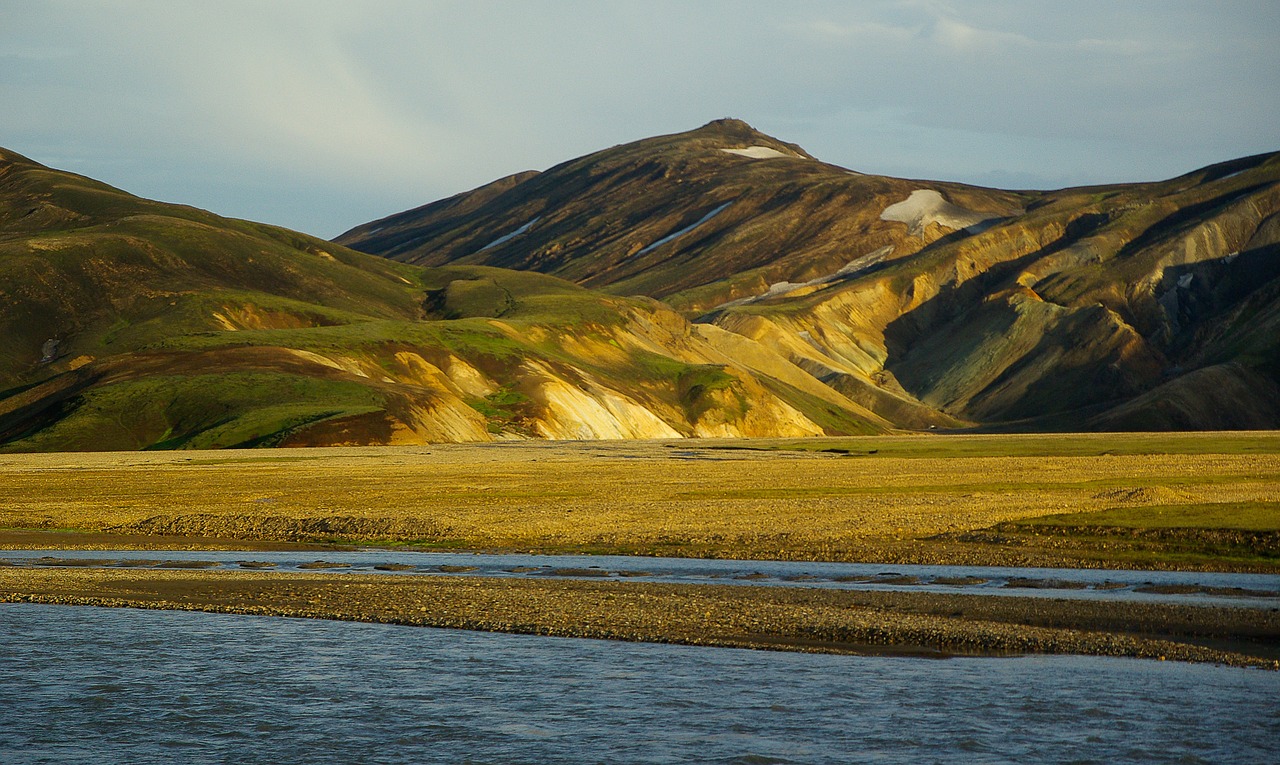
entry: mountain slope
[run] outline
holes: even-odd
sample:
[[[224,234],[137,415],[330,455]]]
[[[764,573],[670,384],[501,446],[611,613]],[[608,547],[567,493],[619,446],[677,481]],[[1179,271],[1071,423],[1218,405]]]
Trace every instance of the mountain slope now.
[[[336,241],[391,259],[421,264],[476,263],[549,273],[618,294],[642,294],[661,299],[689,316],[765,346],[815,379],[902,427],[951,426],[970,422],[1018,429],[1279,427],[1273,395],[1280,373],[1277,278],[1280,274],[1280,155],[1260,155],[1222,163],[1168,181],[1042,192],[1012,192],[863,175],[819,162],[797,147],[764,135],[736,120],[720,120],[693,131],[614,147],[539,173],[521,173],[472,192],[358,227]],[[1239,406],[1227,406],[1223,390],[1238,391]]]
[[[335,239],[341,244],[397,260],[426,265],[479,264],[542,272],[617,294],[645,294],[687,311],[705,310],[726,301],[758,294],[778,282],[802,282],[831,274],[855,261],[863,263],[892,246],[895,258],[909,254],[950,231],[945,222],[974,225],[1021,209],[1020,195],[953,184],[925,184],[949,197],[937,211],[902,209],[911,226],[881,219],[881,211],[916,187],[906,181],[859,174],[817,161],[798,147],[764,135],[738,120],[720,120],[688,133],[652,138],[598,152],[539,173],[513,175],[475,191],[361,226]]]
[[[1244,390],[1269,390],[1259,382],[1277,379],[1280,330],[1276,314],[1280,254],[1277,224],[1280,201],[1280,157],[1269,155],[1216,166],[1163,183],[1045,193],[1025,213],[974,234],[943,242],[876,270],[836,280],[807,295],[774,297],[721,311],[714,320],[729,328],[770,324],[778,334],[803,333],[833,365],[832,374],[851,374],[856,381],[880,375],[924,404],[978,422],[1038,421],[1055,428],[1275,427],[1274,408],[1245,398],[1237,411],[1223,408],[1209,376],[1190,374],[1216,364]],[[1195,416],[1161,417],[1152,408],[1163,398],[1156,388],[1176,386]],[[1106,414],[1107,409],[1144,395],[1125,409]]]
[[[475,267],[424,268],[398,264],[276,227],[226,219],[193,208],[148,201],[0,149],[0,331],[8,341],[0,351],[0,448],[10,450],[179,448],[224,446],[401,443],[531,437],[581,438],[877,432],[889,423],[760,348],[745,348],[757,365],[742,362],[661,303],[600,295],[552,277]]]

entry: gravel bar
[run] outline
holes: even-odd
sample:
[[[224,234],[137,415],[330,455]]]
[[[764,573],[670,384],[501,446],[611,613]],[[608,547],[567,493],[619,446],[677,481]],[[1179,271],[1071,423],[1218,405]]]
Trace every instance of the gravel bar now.
[[[1209,606],[1106,604],[1054,599],[902,592],[850,592],[778,587],[661,584],[619,581],[346,575],[341,578],[302,572],[27,568],[0,568],[0,601],[202,611],[370,622],[540,635],[849,654],[890,653],[943,657],[957,655],[1079,654],[1199,662],[1280,670],[1280,612]]]

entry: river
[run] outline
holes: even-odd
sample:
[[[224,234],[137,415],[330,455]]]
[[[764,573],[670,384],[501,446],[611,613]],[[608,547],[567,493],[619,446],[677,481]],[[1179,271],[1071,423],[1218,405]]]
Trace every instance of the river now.
[[[356,623],[198,613],[0,603],[0,761],[12,765],[35,763],[307,762],[316,763],[704,763],[767,765],[777,763],[1264,763],[1280,761],[1280,673],[1155,661],[1055,656],[945,659],[817,655],[534,637]]]

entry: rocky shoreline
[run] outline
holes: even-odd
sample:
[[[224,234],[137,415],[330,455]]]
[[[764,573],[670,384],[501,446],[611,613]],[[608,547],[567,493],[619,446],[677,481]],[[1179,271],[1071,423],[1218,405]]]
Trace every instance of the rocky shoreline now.
[[[525,580],[467,577],[399,577],[244,571],[77,569],[0,568],[0,601],[183,610],[389,623],[404,625],[630,641],[853,654],[894,653],[941,657],[960,655],[1072,654],[1159,659],[1280,670],[1280,614],[1254,609],[1144,604],[1112,604],[1050,599],[921,593],[833,591],[778,587],[661,584],[630,581]]]

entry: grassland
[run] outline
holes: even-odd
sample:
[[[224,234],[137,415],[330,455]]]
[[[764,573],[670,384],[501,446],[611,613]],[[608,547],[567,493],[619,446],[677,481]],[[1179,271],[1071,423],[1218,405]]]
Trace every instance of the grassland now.
[[[931,563],[1280,571],[1280,434],[911,436],[772,441],[534,442],[380,448],[147,453],[73,453],[0,455],[0,530],[0,545],[40,545],[38,530],[60,532],[50,546],[117,546],[123,538],[193,546],[241,540],[411,545],[429,548]]]

